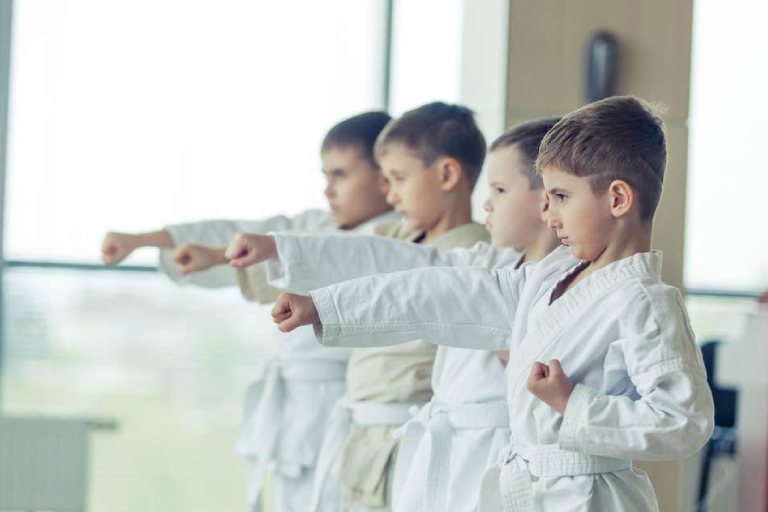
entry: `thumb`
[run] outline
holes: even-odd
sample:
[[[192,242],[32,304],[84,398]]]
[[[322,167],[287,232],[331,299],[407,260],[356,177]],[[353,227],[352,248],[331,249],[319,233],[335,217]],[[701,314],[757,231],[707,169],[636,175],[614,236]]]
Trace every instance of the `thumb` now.
[[[282,332],[290,332],[302,325],[299,320],[297,315],[292,315],[278,324],[278,329]]]
[[[188,246],[184,245],[175,250],[172,257],[174,262],[178,265],[184,265],[190,261],[191,257],[190,252]]]
[[[549,361],[549,368],[550,372],[553,376],[562,375],[564,374],[562,367],[558,359],[554,359]]]
[[[240,257],[244,256],[247,252],[248,246],[247,241],[241,233],[237,233],[227,247],[225,251],[225,257],[229,260],[233,260]]]
[[[275,322],[279,323],[286,319],[291,313],[290,298],[290,294],[286,293],[282,293],[278,298],[271,312],[272,317]]]

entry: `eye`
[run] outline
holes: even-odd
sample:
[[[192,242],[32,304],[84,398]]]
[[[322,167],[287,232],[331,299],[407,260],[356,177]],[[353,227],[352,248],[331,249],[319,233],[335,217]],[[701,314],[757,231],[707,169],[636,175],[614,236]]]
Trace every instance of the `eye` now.
[[[506,190],[504,188],[500,187],[495,187],[495,189],[497,193],[502,194],[506,192]]]
[[[347,172],[341,169],[337,169],[333,171],[332,171],[331,175],[335,178],[343,178],[347,176]]]
[[[555,195],[561,203],[562,202],[568,197],[566,195],[561,193],[560,193],[555,194]]]

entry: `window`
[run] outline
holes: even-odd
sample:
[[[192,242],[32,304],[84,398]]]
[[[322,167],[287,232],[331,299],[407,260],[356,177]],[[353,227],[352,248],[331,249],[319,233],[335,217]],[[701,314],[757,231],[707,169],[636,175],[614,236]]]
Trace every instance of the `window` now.
[[[180,0],[113,2],[94,0],[63,0],[55,2],[14,2],[4,243],[6,260],[98,263],[100,242],[106,230],[153,230],[167,223],[208,218],[255,218],[325,206],[318,148],[327,129],[343,117],[385,106],[386,2],[382,0],[346,0],[265,2]],[[2,413],[58,415],[117,420],[118,431],[93,434],[89,506],[94,512],[243,510],[245,506],[244,470],[232,448],[239,434],[242,396],[277,343],[267,308],[244,302],[235,289],[212,291],[177,287],[155,273],[12,267],[3,270]],[[133,257],[132,263],[155,264],[155,252],[148,250]]]
[[[19,2],[15,4],[11,78],[5,248],[8,259],[96,262],[101,238],[106,230],[148,230],[166,223],[205,218],[255,218],[325,206],[318,148],[327,128],[342,118],[364,110],[384,108],[385,2],[378,0],[295,1],[277,2],[179,0],[116,2],[93,0],[63,0],[55,3]],[[143,253],[137,261],[148,262],[151,255]]]
[[[694,28],[689,152],[688,199],[686,241],[685,284],[690,288],[756,292],[768,287],[768,232],[763,225],[766,215],[762,194],[768,187],[768,176],[762,152],[766,132],[763,119],[768,115],[768,67],[759,63],[764,61],[762,23],[768,16],[768,3],[743,0],[728,3],[697,1],[694,10]]]

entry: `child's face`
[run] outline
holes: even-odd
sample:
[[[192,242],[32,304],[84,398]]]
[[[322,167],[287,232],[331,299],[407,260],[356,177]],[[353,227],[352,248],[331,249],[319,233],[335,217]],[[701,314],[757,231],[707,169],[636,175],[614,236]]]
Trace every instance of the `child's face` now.
[[[486,165],[490,194],[484,205],[487,214],[486,226],[491,234],[495,245],[506,247],[530,247],[536,240],[543,225],[542,215],[545,202],[545,195],[542,189],[530,190],[530,182],[526,174],[528,165],[517,147],[513,145],[494,150],[488,154]]]
[[[391,143],[379,157],[379,162],[382,172],[389,183],[389,192],[387,196],[387,200],[411,227],[418,230],[429,230],[438,222],[441,214],[448,208],[437,169],[440,159],[433,165],[425,168],[423,161],[406,146],[398,143]]]
[[[542,170],[542,176],[549,203],[549,208],[547,216],[550,229],[556,230],[558,237],[564,245],[568,246],[575,257],[585,261],[595,261],[607,247],[614,229],[614,218],[611,213],[611,203],[607,191],[599,196],[592,192],[588,177],[579,177],[562,171],[554,167],[547,167]]]
[[[342,227],[351,229],[379,215],[388,210],[385,199],[387,191],[387,185],[379,170],[366,159],[360,156],[359,151],[355,148],[332,147],[321,154],[322,166],[322,171],[327,180],[327,186],[325,192],[332,214],[336,222]]]

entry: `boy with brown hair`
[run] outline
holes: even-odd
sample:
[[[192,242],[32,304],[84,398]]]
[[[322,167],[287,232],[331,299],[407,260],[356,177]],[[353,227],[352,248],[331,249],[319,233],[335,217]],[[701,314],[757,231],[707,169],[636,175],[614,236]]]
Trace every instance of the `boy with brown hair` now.
[[[450,346],[486,349],[505,343],[510,349],[507,390],[511,435],[497,467],[487,473],[479,510],[530,511],[655,511],[659,508],[647,474],[632,467],[632,460],[666,460],[689,456],[705,444],[713,428],[713,406],[702,360],[679,291],[661,282],[661,253],[649,250],[653,216],[660,197],[666,161],[666,144],[661,120],[643,102],[631,97],[613,97],[586,106],[564,117],[543,139],[537,163],[549,200],[548,222],[564,245],[537,264],[513,268],[427,268],[363,278],[314,291],[309,298],[284,293],[273,311],[283,330],[314,322],[322,325],[322,342],[329,346],[380,346],[420,335]],[[408,254],[411,266],[458,264],[494,266],[477,250],[446,257],[413,247]]]
[[[397,218],[385,200],[388,187],[373,156],[375,140],[391,118],[387,113],[374,111],[359,114],[343,120],[331,127],[323,139],[320,150],[322,170],[327,182],[325,192],[329,210],[309,210],[292,217],[280,215],[260,220],[215,220],[172,225],[155,232],[135,234],[107,233],[103,243],[103,259],[106,264],[117,264],[138,247],[160,247],[159,269],[175,282],[213,288],[239,285],[246,299],[262,303],[273,303],[279,292],[268,285],[264,266],[252,266],[247,272],[234,272],[223,256],[225,246],[237,231],[265,232],[277,229],[307,232],[371,232],[374,226]],[[306,328],[281,337],[276,356],[267,361],[265,371],[249,387],[245,396],[243,430],[235,451],[246,461],[246,488],[249,511],[263,510],[262,492],[266,474],[271,473],[273,509],[283,512],[305,511],[312,496],[316,462],[332,406],[345,392],[344,382],[349,349],[324,350],[315,343],[311,329]],[[331,487],[321,496],[323,508],[333,510],[339,507],[338,490]],[[263,342],[275,342],[272,336],[258,333]]]

